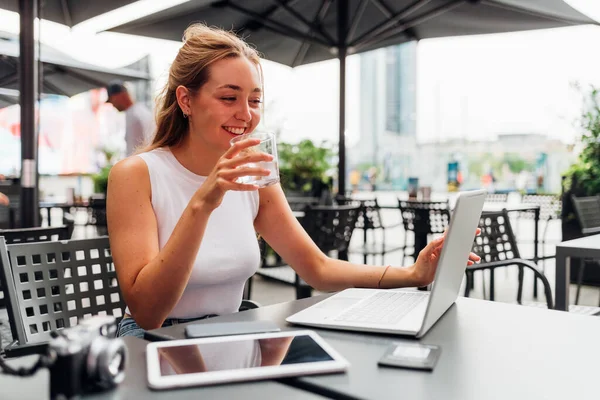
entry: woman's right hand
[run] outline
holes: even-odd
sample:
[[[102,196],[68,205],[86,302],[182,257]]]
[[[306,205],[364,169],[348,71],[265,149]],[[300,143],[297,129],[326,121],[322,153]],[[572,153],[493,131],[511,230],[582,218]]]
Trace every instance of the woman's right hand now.
[[[244,184],[236,182],[237,179],[244,176],[267,176],[271,173],[269,170],[255,166],[246,166],[250,163],[268,162],[273,160],[273,156],[262,152],[246,152],[242,153],[243,150],[260,144],[260,139],[248,139],[237,142],[229,148],[219,160],[205,181],[197,191],[192,199],[197,205],[205,206],[211,211],[218,207],[221,203],[224,195],[228,190],[241,191],[253,191],[260,188],[252,184]]]

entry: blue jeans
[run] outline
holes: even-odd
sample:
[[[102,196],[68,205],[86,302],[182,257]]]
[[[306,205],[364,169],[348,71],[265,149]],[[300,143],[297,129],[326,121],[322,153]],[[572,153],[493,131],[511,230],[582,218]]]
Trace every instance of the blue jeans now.
[[[144,334],[145,330],[138,325],[133,318],[129,317],[125,317],[119,322],[116,337],[133,336],[144,340]],[[166,327],[174,325],[213,317],[218,316],[212,314],[197,318],[185,319],[178,319],[174,318],[166,319],[161,327]]]

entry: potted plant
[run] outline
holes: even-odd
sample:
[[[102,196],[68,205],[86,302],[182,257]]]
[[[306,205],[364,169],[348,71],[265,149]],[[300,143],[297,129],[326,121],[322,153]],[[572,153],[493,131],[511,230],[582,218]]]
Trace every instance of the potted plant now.
[[[330,146],[325,141],[321,145],[317,145],[310,140],[306,139],[296,144],[284,143],[280,142],[278,146],[279,168],[281,180],[281,185],[288,196],[303,196],[320,197],[324,188],[331,190],[331,180],[327,175],[333,168],[331,161],[334,157],[334,153]]]
[[[570,240],[581,236],[581,228],[576,218],[574,207],[571,200],[572,196],[580,197],[600,195],[600,90],[592,85],[588,92],[583,94],[583,110],[578,122],[582,132],[580,140],[581,151],[576,161],[566,172],[563,177],[562,212],[562,240]],[[583,282],[594,284],[600,284],[600,274],[596,268],[585,268]],[[571,281],[576,280],[578,272],[579,263],[575,262],[572,266],[571,273]]]

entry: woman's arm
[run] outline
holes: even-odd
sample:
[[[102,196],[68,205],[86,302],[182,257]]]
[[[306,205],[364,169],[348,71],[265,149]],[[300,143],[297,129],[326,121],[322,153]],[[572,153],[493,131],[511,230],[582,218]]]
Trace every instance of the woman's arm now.
[[[311,286],[319,290],[328,291],[335,291],[351,287],[384,288],[410,287],[428,285],[433,279],[445,237],[430,242],[420,253],[414,265],[404,268],[390,268],[352,263],[327,257],[316,245],[304,230],[291,211],[280,185],[275,185],[260,190],[260,207],[258,215],[255,221],[255,227],[260,234],[279,255],[294,268],[299,275]],[[472,254],[469,263],[477,261],[478,257]]]
[[[111,248],[121,290],[132,315],[140,327],[147,330],[160,327],[179,300],[188,282],[196,256],[202,240],[210,212],[199,204],[192,202],[186,207],[165,247],[159,251],[158,235],[156,218],[151,203],[151,189],[148,170],[144,161],[138,157],[130,157],[118,163],[111,169],[108,186],[107,211],[108,226]]]
[[[243,149],[254,146],[260,142],[255,139],[248,139],[237,143],[224,154],[204,182],[193,195],[164,247],[159,250],[157,223],[151,201],[151,186],[147,166],[140,157],[130,157],[118,163],[111,169],[108,185],[107,214],[110,242],[120,286],[126,302],[137,324],[146,330],[160,327],[181,297],[188,282],[200,247],[210,214],[220,205],[224,195],[228,190],[251,191],[258,189],[254,186],[235,182],[241,176],[268,176],[270,171],[260,167],[248,166],[261,161],[272,161],[272,156],[262,153],[239,155]],[[168,187],[158,189],[168,191]]]

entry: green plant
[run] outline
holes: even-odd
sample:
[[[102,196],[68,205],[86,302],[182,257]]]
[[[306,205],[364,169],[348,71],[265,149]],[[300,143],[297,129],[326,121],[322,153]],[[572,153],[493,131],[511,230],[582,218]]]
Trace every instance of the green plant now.
[[[113,165],[113,160],[116,153],[114,150],[108,147],[104,147],[99,150],[104,155],[106,162],[105,166],[101,168],[101,169],[98,173],[91,176],[94,186],[94,193],[107,193],[108,177],[111,169]]]
[[[112,166],[109,164],[101,169],[100,172],[91,176],[94,186],[94,193],[107,193],[108,178],[110,170]]]
[[[280,142],[278,146],[279,166],[282,188],[287,191],[297,191],[305,193],[312,191],[316,183],[326,183],[326,175],[332,168],[331,160],[335,155],[330,146],[325,142],[320,145],[315,145],[312,141],[307,139],[296,144],[284,143]]]
[[[582,148],[577,160],[565,173],[564,186],[564,190],[569,192],[578,196],[590,196],[600,194],[600,90],[592,85],[590,91],[584,94],[584,107],[583,112],[579,120],[579,124],[582,131],[580,141]]]

